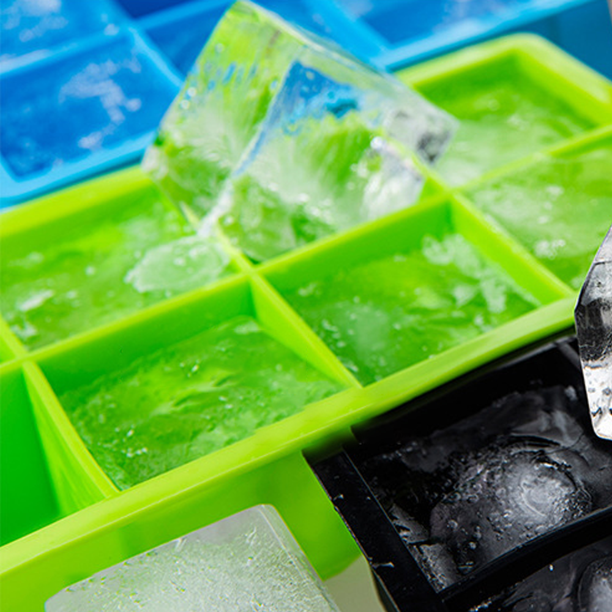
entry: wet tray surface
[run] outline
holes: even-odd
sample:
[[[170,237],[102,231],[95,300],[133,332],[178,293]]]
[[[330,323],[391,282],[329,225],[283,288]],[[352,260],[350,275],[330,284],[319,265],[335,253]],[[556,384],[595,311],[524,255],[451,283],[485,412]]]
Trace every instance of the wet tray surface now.
[[[7,0],[0,11],[0,81],[6,94],[3,103],[0,154],[1,206],[8,206],[38,194],[136,160],[152,139],[152,134],[206,40],[230,2],[226,0],[102,0],[96,3],[66,0],[45,4],[28,0]],[[521,31],[543,35],[606,75],[612,76],[612,27],[608,19],[606,0],[482,0],[468,3],[452,0],[427,1],[395,0],[377,3],[361,0],[299,0],[295,1],[261,0],[260,4],[280,13],[284,18],[331,39],[354,54],[383,68],[394,69],[505,33]]]
[[[300,453],[327,440],[340,440],[362,422],[503,355],[571,327],[578,280],[608,228],[612,204],[603,185],[612,139],[612,89],[608,83],[542,40],[520,36],[486,44],[399,74],[429,98],[459,114],[465,129],[436,172],[427,170],[422,199],[408,209],[257,264],[224,240],[220,246],[199,238],[139,168],[124,170],[4,213],[0,219],[3,244],[0,337],[0,380],[3,390],[4,452],[17,458],[3,463],[2,554],[3,604],[32,611],[58,590],[107,566],[254,504],[276,505],[317,570],[325,577],[349,562],[356,548]],[[513,194],[520,215],[537,213],[520,208],[533,185],[513,180],[516,173],[538,183],[559,206],[536,200],[548,222],[535,218],[528,233],[498,206],[495,189],[523,188],[527,195]],[[463,144],[476,141],[480,121],[486,122],[489,138],[515,139],[516,145],[496,159],[484,148],[460,165]],[[580,191],[591,211],[578,246],[564,235],[573,189]],[[463,75],[490,94],[487,113],[457,85]],[[22,481],[39,483],[32,499],[19,493]],[[523,97],[511,89],[512,80],[531,82]],[[560,242],[542,247],[554,222]],[[94,420],[83,406],[94,406],[99,417]],[[245,342],[252,349],[243,354],[237,348]],[[552,124],[543,107],[556,113]],[[204,259],[216,266],[202,269]],[[23,437],[20,448],[10,441]]]
[[[342,452],[313,466],[369,561],[393,610],[464,610],[482,602],[482,610],[522,610],[513,584],[542,566],[553,572],[553,559],[611,533],[609,521],[612,511],[612,449],[592,431],[578,355],[564,341],[444,392],[439,391],[382,417],[382,423],[354,430],[358,442],[347,445]],[[528,595],[528,584],[523,585],[523,599],[538,609],[545,609],[544,600],[563,600],[562,583],[545,588],[540,604],[536,595]]]

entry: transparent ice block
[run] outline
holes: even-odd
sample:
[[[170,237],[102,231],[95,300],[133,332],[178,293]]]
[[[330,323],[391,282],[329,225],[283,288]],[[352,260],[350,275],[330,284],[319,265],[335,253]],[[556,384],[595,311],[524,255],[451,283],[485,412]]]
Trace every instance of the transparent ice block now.
[[[303,553],[275,509],[270,506],[256,506],[116,565],[61,591],[45,603],[45,612],[112,612],[120,611],[170,612],[339,612]]]
[[[393,113],[391,98],[374,91],[363,92],[352,85],[347,74],[343,84],[327,77],[323,71],[311,66],[317,66],[316,56],[310,61],[293,63],[251,149],[227,181],[212,217],[220,216],[223,230],[235,244],[254,260],[261,261],[325,236],[402,209],[415,202],[423,185],[423,178],[402,146],[391,141],[384,125],[387,113]]]
[[[580,294],[575,312],[576,327],[593,428],[599,437],[612,440],[612,229],[611,227],[594,260]]]
[[[454,119],[391,77],[379,73],[316,38],[286,24],[279,17],[248,2],[239,2],[227,12],[205,47],[183,89],[164,120],[157,139],[146,155],[144,165],[175,202],[199,220],[213,212],[212,221],[220,219],[230,206],[238,207],[241,213],[263,222],[269,210],[286,225],[300,225],[305,204],[323,197],[322,210],[314,210],[311,217],[322,216],[322,226],[338,229],[336,220],[326,219],[331,203],[353,183],[357,195],[354,206],[367,208],[364,216],[355,211],[339,214],[365,221],[371,218],[371,207],[379,208],[363,195],[368,189],[368,175],[382,187],[403,192],[402,205],[410,205],[423,182],[410,160],[413,153],[427,163],[435,161],[444,150],[454,128]],[[245,212],[233,199],[235,193],[248,188],[257,205]],[[275,253],[290,248],[303,237],[298,226],[297,233],[264,250]],[[395,209],[400,196],[395,195],[389,208]],[[307,225],[315,224],[316,219],[308,218]]]
[[[400,536],[435,589],[441,591],[515,548],[609,506],[612,502],[612,457],[605,444],[590,432],[587,416],[580,413],[584,406],[577,388],[570,384],[513,392],[494,401],[478,412],[427,434],[407,435],[400,446],[389,448],[359,464],[359,468],[376,496],[388,513]]]

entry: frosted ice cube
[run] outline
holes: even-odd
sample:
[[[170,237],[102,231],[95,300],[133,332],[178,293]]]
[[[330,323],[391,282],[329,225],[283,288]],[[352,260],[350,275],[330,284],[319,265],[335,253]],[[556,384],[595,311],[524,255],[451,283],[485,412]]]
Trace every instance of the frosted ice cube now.
[[[270,506],[256,506],[114,566],[60,592],[46,602],[45,612],[113,612],[117,611],[176,612],[235,612],[239,611],[294,612],[339,612],[277,512]]]
[[[371,137],[382,136],[396,140],[427,162],[434,161],[443,151],[454,129],[454,119],[390,76],[375,71],[316,38],[290,26],[274,15],[248,2],[239,2],[232,7],[220,22],[196,63],[195,68],[163,122],[157,139],[145,157],[144,165],[178,205],[192,209],[198,217],[205,217],[216,204],[229,175],[239,168],[245,168],[268,139],[264,129],[299,128],[299,119],[303,116],[308,120],[329,115],[341,120],[345,115],[358,116],[362,127],[372,131]],[[291,180],[300,160],[289,160],[279,168],[278,179]],[[299,181],[305,188],[316,180],[311,176],[309,182]],[[312,83],[299,80],[317,75]],[[332,165],[327,170],[332,177],[336,168]],[[343,183],[337,172],[336,182]]]
[[[576,325],[581,359],[586,386],[593,427],[597,435],[603,438],[612,440],[612,229],[611,227],[594,260],[580,294],[575,312]]]

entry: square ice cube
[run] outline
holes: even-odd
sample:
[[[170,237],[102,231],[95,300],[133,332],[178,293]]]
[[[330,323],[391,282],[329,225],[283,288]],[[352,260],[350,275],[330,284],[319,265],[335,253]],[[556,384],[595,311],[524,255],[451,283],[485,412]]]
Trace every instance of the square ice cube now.
[[[392,115],[384,109],[390,105],[389,99],[379,91],[362,91],[351,82],[348,70],[344,80],[335,81],[310,65],[296,61],[288,72],[283,85],[271,106],[258,136],[251,145],[248,153],[226,183],[217,208],[223,230],[238,247],[254,260],[261,261],[325,236],[402,209],[416,202],[423,184],[423,178],[402,146],[390,139],[384,125]]]
[[[351,454],[352,460],[392,522],[398,534],[435,590],[442,591],[472,573],[478,575],[483,568],[515,548],[558,530],[610,505],[612,501],[612,453],[609,445],[591,432],[578,367],[559,353],[549,351],[517,363],[441,397],[373,435]]]
[[[323,138],[334,138],[334,131],[346,130],[352,122],[356,137],[389,140],[400,148],[418,154],[425,162],[432,162],[442,153],[454,129],[454,120],[390,76],[375,71],[332,46],[285,23],[273,14],[247,2],[238,2],[222,19],[196,63],[195,68],[162,124],[157,140],[145,157],[145,166],[176,203],[190,210],[196,218],[206,217],[215,206],[232,172],[243,172],[260,152],[280,161],[275,171],[278,180],[294,181],[297,188],[309,189],[317,178],[301,171],[309,162],[308,154],[284,160],[284,146],[298,153],[311,129],[307,122],[338,120],[339,126],[333,129],[328,125]],[[404,180],[417,174],[409,165],[408,152],[390,154],[387,144],[384,155],[363,144],[360,151],[351,146],[351,151],[378,158],[377,165],[384,165],[389,158],[398,159],[394,167],[400,167],[400,190],[408,183],[404,199],[409,205],[415,180]],[[344,186],[348,180],[341,172],[347,164],[345,152],[338,149],[337,170],[333,163],[327,170],[334,186]],[[286,215],[282,202],[266,197],[264,206],[276,208],[273,214]],[[304,121],[304,136],[291,143],[285,138],[288,128],[298,133]],[[253,182],[266,193],[275,190],[257,179]],[[370,169],[354,167],[351,171],[368,173]],[[271,151],[272,143],[280,144],[280,151]],[[382,172],[377,179],[388,178],[388,173]]]
[[[127,560],[63,590],[48,600],[45,605],[46,612],[112,612],[121,611],[170,612],[232,612],[245,611],[288,612],[339,612],[293,537],[274,508],[270,506],[256,506]]]
[[[593,428],[598,436],[612,440],[612,227],[611,227],[594,260],[578,300],[575,313],[577,333]]]

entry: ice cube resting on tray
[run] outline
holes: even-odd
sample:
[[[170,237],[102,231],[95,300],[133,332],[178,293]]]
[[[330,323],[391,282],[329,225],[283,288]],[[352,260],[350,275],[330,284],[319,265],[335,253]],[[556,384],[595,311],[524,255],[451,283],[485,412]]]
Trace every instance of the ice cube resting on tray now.
[[[600,437],[612,440],[612,227],[606,237],[594,260],[576,306],[576,325],[582,363],[593,426],[596,432]]]
[[[256,506],[125,561],[65,589],[47,601],[45,607],[46,612],[137,612],[236,612],[240,611],[293,612],[339,612],[297,543],[272,506]]]
[[[146,154],[144,165],[176,204],[180,205],[196,223],[203,219],[205,230],[219,221],[232,240],[256,261],[269,258],[318,238],[411,205],[419,195],[423,181],[413,159],[418,156],[424,164],[433,162],[443,153],[456,123],[451,117],[391,77],[378,72],[290,26],[272,14],[247,2],[239,2],[226,14],[209,40],[184,88],[163,121],[156,141]]]
[[[385,449],[359,464],[359,468],[390,516],[398,532],[434,587],[441,590],[455,583],[461,578],[527,541],[612,504],[612,448],[590,431],[582,399],[573,385],[544,387],[505,395],[472,415],[423,435],[406,435],[391,449]]]
[[[179,342],[138,358],[128,366],[105,374],[76,388],[58,390],[59,398],[74,426],[101,467],[120,489],[124,489],[252,435],[257,429],[297,413],[307,405],[329,396],[340,390],[339,386],[266,333],[253,318],[240,316]]]

